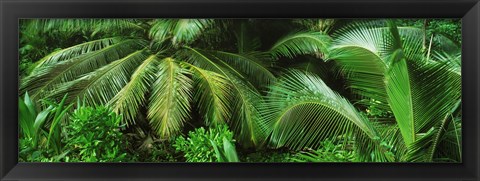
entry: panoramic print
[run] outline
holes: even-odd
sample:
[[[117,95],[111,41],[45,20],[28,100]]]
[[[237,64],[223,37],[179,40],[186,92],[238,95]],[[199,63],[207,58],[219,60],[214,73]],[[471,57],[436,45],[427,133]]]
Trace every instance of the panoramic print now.
[[[461,53],[461,19],[19,19],[19,146],[19,162],[271,162],[462,162]]]

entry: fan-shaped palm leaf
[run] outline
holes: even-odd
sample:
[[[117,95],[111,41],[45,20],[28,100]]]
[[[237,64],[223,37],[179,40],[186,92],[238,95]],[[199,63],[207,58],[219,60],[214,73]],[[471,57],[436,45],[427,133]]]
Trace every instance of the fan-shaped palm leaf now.
[[[152,127],[161,138],[166,138],[179,132],[189,117],[191,108],[190,105],[192,98],[191,94],[193,81],[188,76],[192,73],[187,69],[181,67],[174,59],[167,57],[162,60],[158,67],[158,71],[157,76],[152,88],[153,90],[150,99],[148,110],[148,118]]]
[[[412,97],[414,104],[415,133],[420,134],[426,134],[411,145],[406,159],[410,161],[433,161],[438,150],[438,145],[443,144],[439,142],[444,136],[450,124],[456,124],[452,122],[453,112],[458,112],[461,98],[461,78],[459,74],[450,68],[449,64],[441,63],[433,63],[417,67],[410,66],[414,73],[412,77],[411,83],[414,88],[414,94]],[[460,145],[456,145],[456,147],[452,147],[454,154]],[[440,149],[444,151],[449,149]],[[451,136],[458,136],[454,134]]]
[[[342,135],[355,137],[360,151],[367,160],[371,152],[379,156],[374,159],[382,159],[382,155],[381,150],[375,142],[379,141],[379,135],[368,120],[360,115],[348,101],[334,92],[318,77],[309,73],[303,73],[299,71],[291,71],[275,84],[271,89],[265,103],[261,110],[265,119],[262,123],[263,127],[270,128],[267,131],[271,145],[277,148],[284,146],[297,150],[307,147],[316,148],[320,145],[320,141],[329,138],[335,138]]]
[[[396,34],[393,35],[390,28],[382,21],[375,21],[371,22],[366,22],[354,23],[338,31],[334,36],[334,40],[329,59],[334,60],[339,64],[349,86],[356,95],[359,95],[357,101],[367,98],[375,100],[375,101],[360,102],[360,103],[373,104],[377,107],[385,111],[391,111],[388,102],[388,96],[386,92],[384,80],[385,78],[385,73],[389,68],[392,54],[400,47],[405,58],[411,60],[424,61],[424,53],[422,50],[422,42],[418,41],[423,35],[421,29],[410,27],[395,28]]]
[[[398,53],[391,56],[394,62],[386,76],[387,92],[389,96],[389,102],[405,141],[407,147],[417,139],[417,134],[424,134],[433,127],[441,122],[460,98],[461,80],[460,75],[453,71],[444,63],[427,63],[420,61],[409,61],[409,65],[406,60],[402,55],[401,49]]]
[[[390,109],[387,102],[387,95],[384,82],[384,74],[387,68],[387,67],[383,60],[376,54],[366,49],[358,47],[344,47],[342,48],[338,48],[332,51],[331,59],[335,60],[338,64],[342,73],[346,80],[348,85],[352,92],[359,96],[356,101],[362,100],[365,98],[369,98],[375,100],[376,106],[387,111]],[[366,104],[370,104],[369,100]]]
[[[363,100],[365,98],[373,99],[376,106],[386,111],[390,109],[387,103],[387,95],[384,83],[384,74],[388,67],[386,60],[387,52],[389,48],[385,43],[385,29],[379,29],[370,23],[366,22],[361,23],[355,23],[340,30],[334,35],[334,39],[329,58],[330,60],[334,60],[339,64],[341,71],[346,79],[348,85],[355,94],[359,96],[355,101]],[[368,103],[373,101],[368,101]]]

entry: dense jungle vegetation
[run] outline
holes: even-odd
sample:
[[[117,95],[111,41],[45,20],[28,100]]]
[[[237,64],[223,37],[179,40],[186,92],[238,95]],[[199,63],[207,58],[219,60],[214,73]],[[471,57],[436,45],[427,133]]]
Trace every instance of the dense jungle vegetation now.
[[[462,162],[461,111],[461,23],[459,19],[190,19],[21,19],[20,23],[19,74],[20,78],[19,99],[19,162],[25,162]]]

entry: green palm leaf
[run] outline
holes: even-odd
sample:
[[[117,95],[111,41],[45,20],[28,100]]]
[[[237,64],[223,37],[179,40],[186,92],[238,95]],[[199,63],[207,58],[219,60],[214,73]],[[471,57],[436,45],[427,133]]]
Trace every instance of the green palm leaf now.
[[[118,43],[122,41],[123,39],[119,37],[113,37],[111,38],[105,38],[97,40],[87,42],[83,43],[70,47],[58,50],[49,54],[37,62],[36,63],[36,68],[47,65],[55,64],[55,63],[73,58],[90,52],[99,50]]]
[[[394,114],[404,140],[407,145],[408,145],[415,141],[415,128],[413,108],[414,104],[412,100],[412,87],[410,83],[410,77],[407,66],[406,60],[402,58],[401,60],[395,63],[390,67],[389,71],[386,76],[387,88],[387,93],[389,96],[389,103]],[[401,55],[395,55],[392,57],[396,58]],[[401,54],[401,52],[397,53]]]
[[[418,138],[417,134],[425,134],[434,127],[439,125],[444,118],[460,98],[461,80],[460,75],[447,66],[450,64],[440,63],[431,63],[422,61],[416,61],[410,60],[408,64],[400,49],[395,53],[391,57],[393,64],[388,72],[386,76],[387,92],[389,96],[389,102],[396,119],[405,142],[408,148]]]
[[[441,51],[435,51],[433,54],[432,59],[435,61],[439,62],[443,62],[449,66],[452,71],[456,72],[457,74],[461,75],[461,52],[459,52],[453,53],[453,54]]]
[[[244,76],[233,67],[226,63],[220,58],[204,50],[186,47],[186,48],[178,54],[197,67],[205,70],[216,76],[221,76],[223,80],[218,82],[223,82],[224,86],[228,85],[229,86],[221,89],[229,89],[227,92],[229,96],[223,96],[222,101],[225,101],[225,106],[221,106],[222,111],[228,111],[223,114],[229,114],[223,118],[233,119],[228,123],[231,125],[237,139],[245,143],[245,147],[261,144],[262,133],[257,126],[256,122],[259,118],[259,114],[256,106],[260,100],[258,91],[252,86],[250,82],[245,80]],[[199,76],[204,77],[201,73]],[[220,116],[216,116],[217,120]]]
[[[435,150],[433,157],[433,161],[438,161],[461,162],[462,160],[462,138],[461,134],[462,132],[461,125],[461,121],[460,117],[457,117],[453,119],[453,120],[448,126],[446,131],[444,135],[439,138],[438,145],[436,149]]]
[[[376,142],[380,139],[377,132],[368,120],[361,116],[351,104],[347,100],[331,90],[320,78],[309,73],[303,73],[299,71],[291,71],[278,82],[272,86],[266,101],[261,110],[265,119],[262,123],[269,136],[270,144],[276,148],[286,146],[292,149],[298,150],[306,147],[315,148],[319,147],[322,140],[329,138],[336,138],[339,136],[351,136],[355,135],[359,149],[365,159],[369,159],[371,153],[379,155],[377,159],[382,159],[382,153]]]
[[[334,61],[339,64],[340,69],[346,80],[347,84],[352,91],[357,96],[354,101],[362,101],[366,98],[376,100],[372,101],[358,102],[364,104],[375,104],[374,106],[386,111],[390,111],[384,80],[384,75],[389,66],[388,59],[388,53],[392,48],[389,39],[389,33],[387,28],[379,27],[379,23],[382,25],[385,23],[380,22],[360,22],[353,23],[338,31],[333,36],[334,40],[331,47],[329,59]]]
[[[146,94],[150,89],[156,77],[155,75],[158,69],[157,65],[159,61],[158,57],[154,55],[150,55],[135,71],[132,75],[130,81],[112,98],[108,104],[112,106],[114,112],[123,116],[123,120],[127,125],[131,124],[135,124],[135,119],[137,118],[137,114],[141,107],[145,105],[146,101]]]
[[[341,71],[345,77],[349,86],[355,94],[359,96],[356,101],[362,101],[366,98],[376,100],[372,101],[361,102],[359,103],[372,104],[385,111],[390,111],[390,107],[388,104],[388,97],[384,81],[385,77],[385,73],[390,67],[392,55],[398,48],[402,48],[402,56],[410,60],[414,60],[423,61],[425,54],[422,50],[422,42],[418,41],[423,35],[421,29],[410,27],[405,27],[395,28],[396,35],[391,34],[391,28],[387,27],[386,23],[382,21],[375,21],[371,22],[364,22],[354,23],[338,31],[334,36],[334,40],[329,59],[334,60],[339,64]]]
[[[231,83],[223,76],[217,73],[211,71],[205,70],[194,65],[183,62],[183,65],[188,66],[192,73],[193,73],[195,84],[194,100],[199,104],[200,110],[207,125],[215,125],[225,123],[230,121],[232,109],[230,105],[232,98]]]
[[[416,124],[415,124],[417,132],[426,132],[432,127],[439,124],[444,119],[447,114],[451,114],[452,110],[461,98],[461,75],[450,67],[450,64],[440,63],[433,63],[424,65],[410,64],[412,77],[411,83],[414,89],[414,95],[413,100],[416,106],[414,111],[418,111],[415,115]]]
[[[398,33],[401,38],[401,43],[402,49],[406,58],[406,59],[411,60],[421,61],[426,60],[425,57],[429,55],[426,55],[429,53],[427,49],[423,49],[423,42],[418,40],[423,39],[423,30],[419,28],[407,27],[398,27]]]
[[[425,161],[430,162],[436,159],[437,151],[445,151],[449,149],[439,149],[438,146],[442,144],[440,140],[444,137],[450,124],[454,124],[452,116],[454,112],[458,112],[461,101],[461,76],[454,70],[450,69],[450,64],[440,63],[432,63],[427,65],[417,66],[414,65],[410,66],[414,75],[411,82],[415,89],[413,98],[414,106],[415,132],[422,135],[417,142],[413,143],[406,158],[409,161]],[[452,147],[454,155],[457,155],[457,148],[462,145],[453,141]],[[455,140],[456,134],[453,134],[453,140]]]
[[[429,53],[425,55],[420,51],[421,47],[414,37],[418,37],[418,35],[410,35],[400,40],[400,33],[394,24],[389,23],[390,27],[392,47],[393,52],[388,56],[388,60],[391,64],[386,74],[385,82],[390,105],[408,151],[401,159],[409,161],[432,161],[440,139],[448,126],[449,122],[446,116],[449,115],[454,107],[459,104],[461,93],[461,78],[459,72],[455,71],[451,64],[444,62],[434,62],[428,60]]]
[[[332,50],[332,54],[330,58],[338,64],[347,84],[354,94],[358,96],[355,101],[359,101],[368,98],[378,101],[375,106],[387,111],[390,109],[387,102],[387,95],[384,82],[384,73],[388,67],[381,58],[376,54],[366,49],[358,47],[343,47]],[[369,100],[366,104],[370,103]]]
[[[256,52],[252,52],[244,54],[238,54],[220,51],[216,51],[212,53],[217,57],[233,67],[237,68],[242,74],[246,78],[253,83],[258,87],[263,86],[267,86],[275,80],[275,77],[272,72],[268,69],[272,64],[268,57],[264,53]]]
[[[150,99],[148,114],[148,118],[152,127],[161,138],[167,138],[179,132],[183,127],[184,122],[186,122],[189,117],[191,108],[189,107],[192,100],[192,94],[191,96],[193,82],[188,75],[192,74],[189,70],[182,67],[172,58],[164,58],[158,66],[158,71],[157,76],[152,88],[153,90]]]
[[[44,32],[57,31],[70,33],[86,31],[93,32],[97,32],[99,31],[107,33],[115,32],[119,30],[139,30],[144,29],[138,25],[138,20],[134,19],[80,19],[76,18],[74,19],[33,19],[28,23],[27,27],[27,31],[34,32],[32,31],[39,32],[37,31]]]
[[[277,59],[282,56],[285,57],[292,58],[296,56],[302,55],[306,55],[308,54],[313,55],[322,58],[326,56],[323,54],[328,54],[328,48],[330,44],[331,39],[328,35],[318,32],[298,32],[286,36],[278,41],[270,48],[269,52]]]
[[[192,42],[206,29],[212,26],[215,21],[211,19],[159,19],[154,22],[152,27],[149,33],[150,37],[155,40],[160,42],[165,40],[171,37],[172,44],[176,46],[180,44],[188,44]]]
[[[262,147],[264,142],[263,138],[266,138],[265,132],[259,123],[262,117],[259,110],[259,106],[263,101],[261,95],[255,90],[250,89],[247,85],[245,85],[239,80],[234,80],[233,83],[236,91],[236,95],[233,100],[233,111],[230,124],[232,129],[233,130],[237,140],[239,140],[242,144],[242,146],[246,148],[254,146],[258,147]]]
[[[86,105],[106,104],[129,82],[131,75],[138,66],[140,64],[145,60],[147,56],[144,50],[139,50],[127,56],[113,62],[93,72],[87,74],[76,80],[61,84],[48,96],[50,97],[57,98],[68,92],[70,96],[67,102],[71,102],[78,97],[85,100]]]
[[[446,115],[442,122],[433,127],[428,131],[419,139],[411,145],[409,150],[405,157],[405,161],[416,162],[431,162],[435,160],[440,158],[444,159],[446,158],[452,160],[461,161],[460,156],[456,156],[462,154],[458,150],[461,145],[459,140],[455,140],[462,136],[455,130],[452,132],[455,134],[448,134],[449,128],[456,124],[453,117],[454,112],[459,112],[460,105],[461,101],[459,100],[456,105],[451,111],[450,114]],[[437,152],[452,152],[444,156],[434,157],[438,156]],[[449,144],[450,147],[441,147],[440,148],[441,144]],[[448,139],[452,140],[452,136],[454,141],[451,141],[450,144],[444,139]]]
[[[74,80],[85,74],[89,73],[112,62],[112,61],[117,60],[141,48],[144,44],[144,40],[133,39],[129,40],[126,40],[99,50],[88,53],[78,56],[53,64],[37,68],[31,75],[22,80],[20,90],[20,92],[25,92],[27,91],[32,93],[31,97],[35,99],[48,94],[56,86],[62,83]]]
[[[237,80],[241,80],[244,85],[248,85],[250,88],[255,90],[255,88],[245,77],[236,67],[233,67],[229,64],[215,55],[216,52],[212,51],[208,51],[196,48],[184,47],[185,48],[177,52],[176,56],[194,65],[203,69],[215,72],[227,78],[230,82],[234,82]],[[238,90],[237,88],[234,89]]]

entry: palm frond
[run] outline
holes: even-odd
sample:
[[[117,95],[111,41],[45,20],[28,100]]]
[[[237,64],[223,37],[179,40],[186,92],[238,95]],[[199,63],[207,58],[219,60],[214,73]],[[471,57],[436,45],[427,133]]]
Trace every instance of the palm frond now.
[[[220,74],[211,71],[205,70],[199,67],[183,62],[182,64],[186,66],[190,69],[193,74],[195,85],[194,99],[198,104],[202,115],[207,125],[215,125],[229,122],[231,117],[232,109],[230,105],[232,101],[232,97],[231,82],[226,79],[225,77]]]
[[[411,145],[407,154],[406,154],[404,160],[412,162],[433,162],[435,158],[437,152],[445,152],[449,151],[454,154],[447,154],[454,157],[450,157],[449,159],[460,161],[454,156],[461,153],[456,150],[461,146],[460,142],[453,141],[450,148],[446,147],[441,148],[439,147],[445,137],[449,135],[445,134],[449,131],[450,124],[454,125],[455,124],[453,116],[455,113],[459,111],[461,101],[459,99],[454,108],[445,117],[441,122],[433,127],[428,131],[420,138]],[[454,134],[450,136],[454,136],[453,139],[457,139],[459,136],[458,132],[454,131]]]
[[[428,54],[428,50],[427,49],[423,49],[423,42],[418,40],[423,39],[423,30],[419,28],[407,27],[398,27],[398,32],[401,39],[401,46],[404,53],[405,58],[409,60],[421,61],[425,61],[426,54]],[[400,40],[395,40],[398,41]]]
[[[225,71],[224,71],[222,66],[220,60],[212,55],[206,51],[201,49],[188,47],[184,47],[184,48],[176,52],[175,57],[178,57],[178,59],[181,59],[189,63],[202,69],[215,72],[224,75]]]
[[[251,52],[247,54],[238,54],[220,51],[214,51],[213,54],[217,57],[233,67],[237,68],[242,74],[245,77],[250,81],[248,82],[253,82],[258,87],[263,86],[267,86],[275,80],[275,75],[274,77],[273,73],[267,68],[272,66],[271,60],[263,53],[257,52]]]
[[[331,49],[341,49],[351,47],[356,47],[360,49],[364,49],[370,52],[374,55],[379,57],[375,59],[385,60],[385,57],[388,56],[391,46],[388,41],[385,41],[388,36],[388,29],[384,28],[386,23],[374,21],[372,22],[366,21],[358,22],[352,23],[345,27],[335,32],[332,37],[334,41]]]
[[[365,22],[360,23],[355,23],[340,30],[335,34],[331,49],[330,60],[334,60],[339,65],[340,69],[346,80],[349,87],[352,91],[357,96],[355,101],[359,101],[366,98],[375,100],[376,106],[386,111],[390,109],[387,102],[387,95],[384,82],[384,75],[388,67],[387,60],[386,62],[387,53],[390,48],[385,44],[386,30],[377,28],[375,24]]]
[[[148,109],[148,118],[151,126],[161,138],[167,138],[178,133],[183,127],[184,122],[186,122],[189,117],[191,108],[190,105],[192,101],[192,96],[193,80],[188,76],[192,73],[188,69],[181,67],[174,59],[167,57],[162,60],[158,67],[158,71],[155,83],[153,83],[152,92]]]
[[[448,65],[451,69],[452,70],[458,74],[461,75],[461,52],[459,52],[453,53],[453,54],[441,51],[435,51],[433,54],[432,58],[433,60],[438,62],[442,62]]]
[[[418,133],[425,133],[438,124],[451,109],[460,98],[461,86],[461,76],[450,69],[446,63],[433,63],[425,64],[413,62],[407,65],[404,59],[392,66],[386,80],[391,107],[399,125],[403,136],[407,145],[415,141]]]
[[[152,28],[150,29],[149,36],[153,39],[160,42],[165,40],[171,37],[172,44],[176,46],[183,44],[188,44],[192,42],[206,29],[212,26],[215,21],[212,19],[157,19],[153,24]]]
[[[120,37],[113,37],[111,38],[105,38],[91,41],[83,43],[70,47],[58,50],[51,53],[43,58],[37,62],[36,63],[36,68],[38,68],[42,66],[54,64],[58,62],[70,59],[90,52],[99,50],[118,43],[122,41],[124,39]]]
[[[326,57],[325,54],[328,54],[328,48],[330,45],[331,39],[328,35],[318,32],[298,32],[286,36],[278,41],[270,48],[269,52],[277,59],[282,56],[285,57],[292,58],[296,56],[303,55],[314,55],[320,58]]]
[[[445,161],[452,162],[462,162],[462,126],[460,117],[455,117],[451,123],[447,127],[444,135],[439,139],[437,148],[434,153],[432,161],[436,162],[440,161],[445,162]]]
[[[408,149],[404,141],[399,128],[397,124],[383,124],[376,122],[374,122],[378,124],[376,124],[375,129],[379,131],[380,136],[383,140],[384,147],[385,147],[391,152],[393,157],[391,160],[396,161],[406,160],[404,158],[408,150]]]
[[[251,89],[256,90],[255,86],[249,81],[245,77],[237,68],[232,66],[226,62],[215,55],[216,51],[208,51],[196,48],[184,47],[185,48],[177,52],[176,56],[194,65],[203,69],[215,72],[227,78],[231,82],[235,82],[235,80],[241,80],[243,84],[249,86]],[[234,89],[238,90],[237,88]]]
[[[159,42],[162,42],[168,38],[172,37],[171,36],[173,27],[174,27],[177,20],[169,19],[159,19],[154,22],[150,30],[149,31],[149,37]]]
[[[432,63],[424,65],[410,64],[408,69],[411,69],[411,84],[414,89],[412,100],[414,101],[415,123],[415,130],[420,133],[428,131],[432,127],[439,124],[442,121],[446,115],[450,113],[453,108],[461,98],[461,76],[450,67],[450,64],[440,63]]]
[[[330,58],[338,64],[348,86],[357,97],[355,101],[359,101],[366,98],[376,100],[376,106],[386,111],[390,110],[388,103],[384,80],[385,76],[384,76],[387,66],[379,56],[368,50],[360,47],[346,47],[339,48],[332,50],[332,54]]]
[[[252,146],[263,147],[264,139],[268,136],[264,135],[265,131],[263,131],[259,124],[262,118],[258,107],[263,101],[263,99],[259,93],[255,90],[250,89],[247,85],[243,84],[241,80],[234,80],[232,83],[235,90],[234,100],[232,101],[233,105],[233,111],[230,123],[232,129],[235,135],[235,138],[241,142],[243,147],[247,148]]]
[[[309,73],[303,73],[299,71],[291,71],[278,82],[272,86],[266,101],[261,110],[265,120],[261,123],[269,135],[270,144],[276,148],[286,146],[292,149],[297,150],[307,147],[315,149],[320,146],[320,141],[330,138],[335,138],[339,136],[355,136],[358,148],[363,155],[365,159],[370,160],[370,154],[380,155],[374,159],[381,159],[383,153],[378,146],[379,135],[368,120],[360,115],[352,105],[347,100],[331,90],[321,79],[316,76]]]
[[[387,73],[385,83],[386,81],[387,93],[389,96],[389,103],[394,114],[405,142],[408,145],[415,141],[415,128],[413,108],[414,104],[412,100],[412,87],[410,83],[410,77],[406,61],[402,56],[401,50],[398,50],[397,54],[392,55],[392,59],[401,59],[392,61],[396,61],[390,68]]]
[[[373,99],[375,106],[385,111],[390,111],[387,94],[384,81],[385,77],[385,72],[390,69],[390,64],[392,64],[392,55],[399,49],[401,49],[402,56],[409,60],[424,61],[425,53],[422,49],[422,42],[418,41],[423,35],[421,29],[410,27],[403,27],[397,28],[396,25],[391,23],[393,21],[388,21],[386,25],[384,22],[366,22],[354,23],[335,34],[330,59],[335,60],[340,66],[349,86],[356,95],[359,95],[358,100],[365,98]]]
[[[83,75],[91,72],[110,63],[111,62],[119,59],[139,49],[144,45],[144,40],[132,39],[130,40],[126,40],[99,50],[84,54],[70,59],[46,66],[40,67],[33,72],[32,74],[21,81],[20,92],[22,93],[27,91],[32,93],[32,98],[36,99],[49,93],[53,88],[59,84],[75,80],[76,79]]]
[[[223,110],[228,111],[229,119],[233,111],[232,121],[228,123],[231,125],[236,137],[240,140],[245,141],[246,144],[244,146],[248,147],[252,145],[260,145],[260,139],[253,136],[260,136],[262,133],[254,122],[259,119],[257,108],[255,106],[258,100],[260,101],[258,92],[250,82],[245,80],[244,76],[233,67],[226,63],[220,58],[206,51],[187,47],[184,51],[179,54],[179,56],[185,57],[186,60],[199,68],[210,72],[211,71],[213,75],[217,74],[222,77],[224,84],[229,86],[221,89],[229,89],[228,96],[224,96],[226,106],[228,109],[222,107]]]
[[[128,125],[135,124],[135,120],[140,107],[145,106],[147,101],[146,96],[152,85],[155,80],[158,67],[157,66],[158,62],[160,61],[156,55],[150,55],[135,71],[132,75],[130,81],[109,101],[108,105],[112,106],[114,112],[118,114],[123,116],[122,122]]]
[[[86,105],[106,104],[128,83],[132,74],[141,62],[145,60],[147,56],[144,50],[139,50],[133,53],[132,53],[127,56],[112,62],[105,66],[97,70],[87,74],[75,80],[61,84],[55,87],[55,90],[47,97],[58,99],[59,96],[69,93],[70,96],[67,102],[71,102],[79,97],[79,98],[84,100]]]

